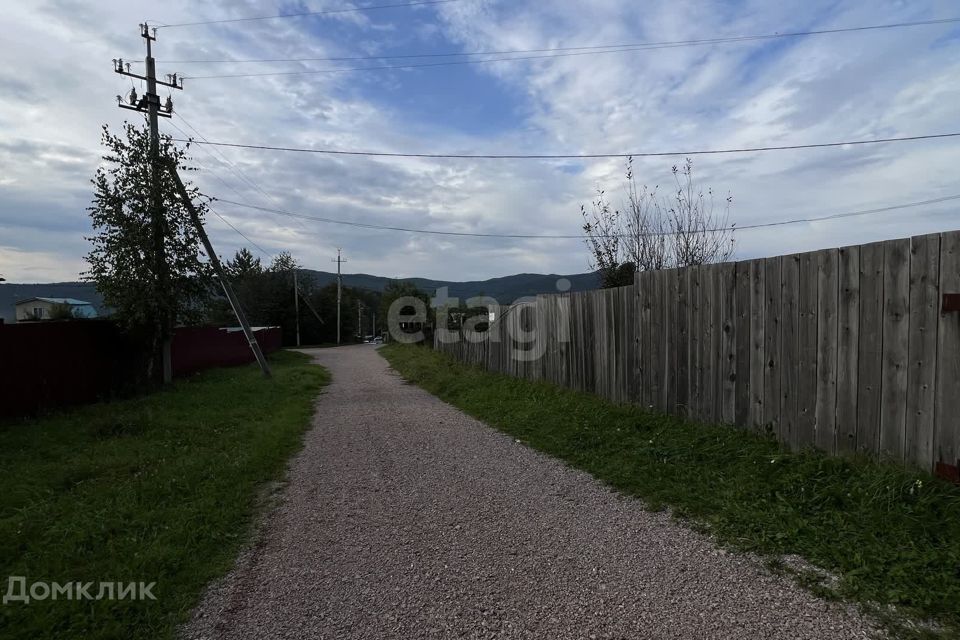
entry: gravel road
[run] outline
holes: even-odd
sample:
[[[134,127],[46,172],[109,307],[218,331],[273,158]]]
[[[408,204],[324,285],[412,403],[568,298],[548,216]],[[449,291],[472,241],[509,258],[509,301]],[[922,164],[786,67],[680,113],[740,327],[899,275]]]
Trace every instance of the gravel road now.
[[[647,513],[638,501],[619,496],[590,477],[530,449],[400,379],[370,345],[308,351],[333,373],[333,381],[319,401],[315,423],[292,467],[276,508],[264,519],[255,546],[241,557],[232,573],[210,589],[184,632],[188,638],[222,639],[243,638],[580,638],[839,639],[872,637],[872,626],[850,609],[819,600],[784,578],[770,574],[757,559],[722,551],[704,537],[681,526],[662,513]]]

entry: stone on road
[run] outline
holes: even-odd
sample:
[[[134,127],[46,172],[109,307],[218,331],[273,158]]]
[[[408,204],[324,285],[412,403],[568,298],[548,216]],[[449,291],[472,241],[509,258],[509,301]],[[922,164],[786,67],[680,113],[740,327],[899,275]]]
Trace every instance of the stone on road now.
[[[190,638],[403,638],[763,638],[866,638],[874,634],[872,626],[848,607],[822,601],[784,577],[773,575],[756,558],[722,551],[706,537],[689,530],[665,514],[645,511],[641,502],[617,494],[589,476],[525,446],[402,380],[370,345],[309,351],[334,377],[318,402],[315,422],[292,466],[278,505],[264,520],[253,547],[242,555],[232,573],[209,590],[184,632]]]

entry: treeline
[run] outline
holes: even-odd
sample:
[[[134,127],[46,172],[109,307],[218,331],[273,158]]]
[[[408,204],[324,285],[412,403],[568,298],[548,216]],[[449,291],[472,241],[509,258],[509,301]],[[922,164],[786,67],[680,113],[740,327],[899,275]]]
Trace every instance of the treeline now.
[[[330,344],[337,342],[337,284],[333,282],[321,287],[316,284],[310,274],[287,252],[280,253],[267,265],[243,247],[231,259],[224,261],[224,269],[252,326],[279,326],[282,330],[284,346],[297,344],[297,321],[299,317],[300,344],[305,345]],[[380,335],[387,330],[387,310],[396,298],[405,295],[416,295],[426,301],[428,296],[407,282],[397,281],[387,285],[385,292],[342,286],[341,293],[340,335],[342,344],[361,341],[367,336]],[[235,325],[237,320],[221,289],[215,286],[207,303],[206,323],[223,326]],[[299,298],[295,294],[295,279]]]

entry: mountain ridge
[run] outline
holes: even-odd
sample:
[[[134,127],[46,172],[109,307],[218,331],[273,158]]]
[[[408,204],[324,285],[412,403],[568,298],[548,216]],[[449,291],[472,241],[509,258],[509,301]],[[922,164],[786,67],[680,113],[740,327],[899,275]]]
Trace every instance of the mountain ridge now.
[[[558,281],[565,278],[569,283],[569,291],[593,290],[600,285],[597,273],[563,274],[520,273],[483,280],[451,281],[417,277],[403,278],[393,278],[362,273],[342,274],[343,286],[359,288],[380,292],[392,281],[410,281],[433,296],[438,288],[447,287],[447,295],[463,300],[475,296],[484,295],[492,297],[503,303],[510,303],[521,297],[558,292]],[[103,308],[103,298],[92,283],[81,282],[29,283],[0,283],[0,318],[12,323],[15,318],[15,302],[34,297],[69,297],[91,302],[99,310]],[[336,282],[337,274],[332,272],[304,269],[299,273],[312,279],[316,286],[321,287]]]

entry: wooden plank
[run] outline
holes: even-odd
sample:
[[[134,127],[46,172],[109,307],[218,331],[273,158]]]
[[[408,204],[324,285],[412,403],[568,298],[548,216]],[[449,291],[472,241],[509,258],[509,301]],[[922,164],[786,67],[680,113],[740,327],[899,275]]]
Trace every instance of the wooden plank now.
[[[747,261],[736,262],[736,318],[735,329],[736,351],[735,398],[734,424],[746,428],[750,426],[751,403],[751,287],[751,263]]]
[[[586,391],[593,393],[598,393],[598,382],[597,369],[598,365],[595,348],[599,337],[599,323],[595,309],[597,297],[601,294],[600,290],[587,292],[586,303],[584,307],[584,322],[586,330],[585,337],[585,353],[586,357],[585,376]]]
[[[581,366],[582,324],[579,317],[579,302],[582,296],[581,292],[573,292],[569,297],[570,328],[569,343],[567,353],[567,365],[569,373],[569,385],[571,389],[581,390]]]
[[[621,379],[620,372],[623,351],[620,347],[620,338],[618,313],[619,287],[606,290],[606,295],[604,300],[606,321],[608,336],[607,340],[610,371],[608,377],[608,396],[613,402],[620,403],[620,383]]]
[[[643,367],[642,356],[642,342],[643,330],[641,323],[640,278],[643,272],[637,272],[634,276],[632,307],[633,316],[631,325],[633,345],[633,364],[631,402],[642,406]]]
[[[622,402],[626,404],[632,402],[633,392],[634,344],[634,287],[631,285],[621,290],[620,299],[620,305],[622,321],[620,326],[621,336],[621,346],[624,352],[622,360],[621,377],[622,375],[621,386]]]
[[[609,398],[616,403],[620,403],[622,394],[620,390],[622,377],[620,373],[624,353],[621,347],[620,338],[620,313],[619,300],[620,286],[606,291],[605,308],[606,321],[609,331],[608,341],[609,345],[610,370],[609,381]]]
[[[664,411],[663,400],[664,362],[664,343],[665,331],[662,299],[663,283],[663,270],[651,271],[651,342],[650,346],[651,358],[650,366],[651,370],[650,381],[651,405],[655,411]]]
[[[781,258],[775,257],[763,259],[764,279],[764,359],[763,422],[765,429],[778,435],[780,428],[780,387],[781,365],[780,361],[781,319],[782,308],[781,303],[782,293]]]
[[[815,428],[817,381],[818,279],[818,252],[808,252],[800,255],[800,288],[798,316],[799,320],[798,331],[799,381],[797,395],[797,427],[793,433],[793,445],[798,448],[812,447],[815,443]]]
[[[960,464],[960,378],[960,316],[958,312],[940,313],[938,330],[936,414],[936,425],[934,445],[935,461],[953,465]],[[960,230],[942,234],[940,257],[940,294],[960,294]]]
[[[815,444],[818,449],[833,454],[836,449],[837,375],[839,279],[838,271],[839,255],[838,250],[830,249],[818,253],[817,352],[817,377],[815,427]]]
[[[751,260],[749,264],[750,292],[750,303],[749,326],[750,342],[749,347],[750,373],[748,426],[754,430],[761,430],[764,423],[763,415],[765,362],[764,357],[765,323],[765,299],[764,278],[765,272],[763,260]]]
[[[718,269],[717,265],[703,265],[701,275],[701,311],[703,319],[702,332],[702,359],[701,396],[702,402],[698,419],[705,422],[711,422],[715,421],[716,412],[717,370],[716,356],[719,343],[716,327],[716,322],[719,315],[719,297],[717,293]]]
[[[624,329],[626,333],[626,348],[630,350],[630,358],[628,363],[627,376],[626,402],[633,403],[637,402],[637,370],[640,353],[638,348],[637,317],[637,285],[633,284],[625,294],[624,305],[627,311],[628,320]]]
[[[883,291],[883,262],[884,250],[883,243],[873,243],[860,246],[860,323],[859,330],[857,452],[875,454],[879,447],[880,412],[882,357]]]
[[[571,293],[565,293],[558,299],[559,311],[560,317],[558,327],[560,331],[560,354],[562,361],[563,373],[562,378],[564,386],[572,388],[570,365],[570,351],[572,328],[572,320],[570,303]]]
[[[556,378],[559,368],[556,359],[557,351],[555,305],[556,295],[552,294],[546,295],[537,295],[537,333],[538,347],[541,353],[539,370],[538,374],[540,378],[553,384],[557,384]]]
[[[909,238],[884,242],[884,306],[882,324],[882,352],[880,434],[880,456],[903,461],[906,417],[906,392],[908,372],[910,244]]]
[[[795,445],[798,416],[797,411],[797,395],[799,387],[799,270],[799,255],[790,255],[781,257],[781,329],[780,352],[781,377],[780,390],[780,418],[777,439],[791,446]]]
[[[932,234],[911,238],[909,324],[907,395],[907,406],[905,420],[905,460],[925,470],[933,469],[934,451],[933,447],[936,389],[937,351],[937,331],[940,306],[939,286],[940,234]]]
[[[690,320],[689,343],[690,379],[689,396],[687,407],[687,417],[693,419],[701,419],[703,400],[702,396],[703,390],[702,384],[703,376],[703,341],[704,331],[703,327],[702,290],[701,280],[703,276],[703,268],[698,265],[688,268],[690,276],[690,286],[688,296],[688,301]]]
[[[687,416],[689,412],[690,394],[690,378],[691,374],[690,365],[690,313],[689,294],[693,272],[691,268],[679,269],[677,275],[677,372],[676,415]]]
[[[642,351],[642,392],[641,396],[642,406],[650,410],[653,406],[652,381],[654,374],[652,366],[653,359],[651,354],[652,344],[651,336],[652,332],[652,301],[651,294],[654,272],[648,271],[640,273],[641,296],[641,321],[642,333],[641,337]]]
[[[674,416],[678,413],[677,402],[678,329],[678,269],[669,269],[664,271],[663,302],[664,311],[665,341],[666,348],[665,353],[664,398],[664,409]]]
[[[736,301],[736,264],[731,262],[720,264],[721,282],[721,342],[719,380],[719,420],[725,424],[734,424],[735,420],[736,356],[736,318],[737,314]]]
[[[860,249],[857,245],[838,249],[838,336],[837,359],[836,440],[835,448],[837,452],[855,452],[857,447],[857,422],[859,341],[860,293]]]
[[[591,293],[589,312],[594,324],[594,336],[589,347],[591,351],[595,367],[594,372],[594,393],[603,397],[609,399],[608,379],[610,370],[609,353],[609,348],[607,336],[607,320],[605,310],[605,301],[609,290],[602,289]]]

